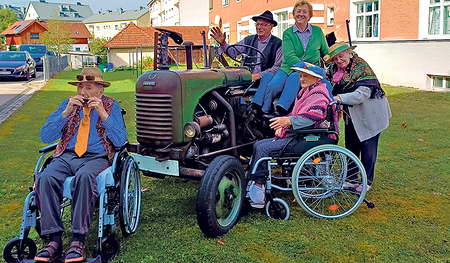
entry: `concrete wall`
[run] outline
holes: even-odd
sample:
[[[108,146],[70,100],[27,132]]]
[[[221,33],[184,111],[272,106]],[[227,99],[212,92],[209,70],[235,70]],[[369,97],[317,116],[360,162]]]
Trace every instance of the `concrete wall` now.
[[[399,85],[428,90],[432,90],[432,80],[428,75],[450,76],[450,69],[449,65],[450,57],[450,40],[412,40],[408,41],[390,41],[368,42],[353,42],[352,44],[357,46],[354,51],[358,53],[362,58],[366,60],[375,72],[378,77],[380,82],[393,85]]]

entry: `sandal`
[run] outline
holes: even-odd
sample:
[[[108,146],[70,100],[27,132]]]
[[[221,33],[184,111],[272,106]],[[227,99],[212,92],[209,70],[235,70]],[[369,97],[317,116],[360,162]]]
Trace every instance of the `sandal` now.
[[[72,241],[69,249],[66,254],[65,263],[76,262],[81,262],[85,260],[86,258],[86,254],[85,247],[84,243],[77,241]]]
[[[39,262],[54,262],[61,258],[62,256],[62,246],[56,242],[55,241],[51,241],[50,243],[41,250],[39,252],[34,258],[34,261]]]

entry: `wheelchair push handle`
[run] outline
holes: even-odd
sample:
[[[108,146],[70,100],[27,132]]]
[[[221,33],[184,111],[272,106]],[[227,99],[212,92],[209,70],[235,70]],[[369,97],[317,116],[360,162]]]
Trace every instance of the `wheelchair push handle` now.
[[[336,105],[336,112],[341,113],[339,112],[343,112],[342,111],[340,106],[342,105],[343,106],[353,107],[353,104],[346,103],[341,101],[336,101],[336,100],[334,101],[329,104],[330,106],[335,105]]]

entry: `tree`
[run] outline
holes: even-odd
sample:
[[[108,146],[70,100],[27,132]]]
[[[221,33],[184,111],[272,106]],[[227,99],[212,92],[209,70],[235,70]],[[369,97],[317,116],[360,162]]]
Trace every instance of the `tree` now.
[[[72,50],[72,46],[75,42],[75,40],[71,38],[70,30],[66,22],[62,20],[47,20],[47,30],[41,34],[41,43],[47,45],[49,49],[53,49],[57,51],[58,55],[62,54],[67,53]]]
[[[107,49],[102,47],[107,41],[105,38],[97,39],[94,37],[88,42],[90,52],[95,55],[99,55],[101,60],[101,62],[99,63],[103,64],[103,61],[106,61],[107,53]]]
[[[17,16],[15,12],[8,9],[4,9],[0,10],[0,33],[4,31],[4,30],[8,28],[17,21]],[[3,35],[1,36],[0,37],[0,44],[3,44],[5,39],[5,36]]]

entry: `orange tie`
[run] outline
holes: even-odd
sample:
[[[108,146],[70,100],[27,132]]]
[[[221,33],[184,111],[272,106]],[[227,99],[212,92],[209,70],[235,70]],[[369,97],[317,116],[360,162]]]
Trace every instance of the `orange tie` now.
[[[84,116],[80,123],[78,131],[77,138],[75,146],[75,153],[80,157],[86,152],[87,148],[89,134],[90,124],[90,119],[89,115],[90,115],[91,108],[83,107],[83,112]]]

